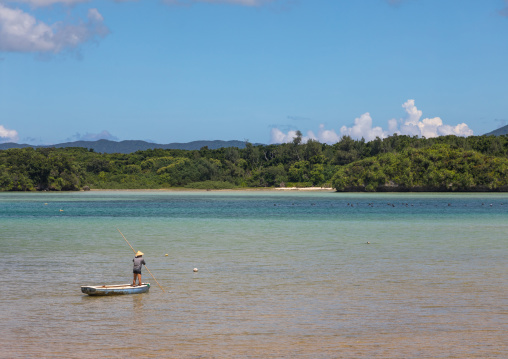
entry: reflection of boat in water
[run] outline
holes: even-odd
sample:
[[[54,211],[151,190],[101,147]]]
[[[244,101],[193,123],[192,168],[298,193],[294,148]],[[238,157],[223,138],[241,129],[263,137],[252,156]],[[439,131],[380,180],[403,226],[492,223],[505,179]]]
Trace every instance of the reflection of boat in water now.
[[[81,286],[81,292],[92,296],[106,296],[113,295],[136,294],[148,292],[150,287],[150,283],[143,283],[139,286],[133,286],[129,284],[112,285],[94,286]]]

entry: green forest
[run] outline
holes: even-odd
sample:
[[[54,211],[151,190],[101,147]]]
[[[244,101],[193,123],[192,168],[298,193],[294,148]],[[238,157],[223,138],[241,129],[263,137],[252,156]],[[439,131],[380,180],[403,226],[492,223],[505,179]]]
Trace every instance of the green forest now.
[[[473,136],[469,137],[445,136],[430,139],[396,135],[368,142],[345,136],[337,143],[330,145],[311,140],[304,143],[300,132],[291,143],[272,145],[253,145],[247,142],[245,148],[228,147],[212,150],[206,147],[196,150],[151,149],[125,154],[97,153],[90,149],[74,147],[62,148],[30,148],[0,150],[0,191],[76,191],[85,189],[160,189],[173,188],[220,189],[282,187],[332,187],[338,191],[508,191],[508,136]]]

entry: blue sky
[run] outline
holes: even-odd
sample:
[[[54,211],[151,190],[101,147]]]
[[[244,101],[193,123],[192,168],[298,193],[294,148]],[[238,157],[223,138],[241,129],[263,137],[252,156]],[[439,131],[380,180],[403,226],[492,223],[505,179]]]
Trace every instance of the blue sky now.
[[[91,0],[0,0],[0,142],[50,144],[84,139],[145,140],[163,144],[199,140],[245,140],[262,143],[279,143],[291,140],[298,129],[308,138],[334,144],[344,135],[370,140],[396,133],[430,137],[449,134],[465,136],[484,134],[508,123],[508,0],[179,0],[165,1]]]

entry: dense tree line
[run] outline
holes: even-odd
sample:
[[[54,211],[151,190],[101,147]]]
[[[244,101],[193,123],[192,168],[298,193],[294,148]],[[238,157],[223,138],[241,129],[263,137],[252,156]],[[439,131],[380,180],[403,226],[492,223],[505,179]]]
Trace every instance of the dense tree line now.
[[[126,154],[97,153],[83,148],[31,148],[0,150],[0,191],[32,191],[39,190],[72,191],[88,187],[94,189],[149,189],[182,187],[207,189],[245,187],[314,186],[332,186],[338,190],[365,190],[369,191],[396,190],[506,190],[508,173],[508,136],[485,136],[467,137],[446,136],[429,139],[396,135],[368,142],[345,136],[337,144],[329,145],[310,140],[304,144],[300,132],[291,143],[255,146],[249,143],[242,149],[230,147],[211,150],[206,147],[194,151],[152,149]]]
[[[449,145],[439,144],[430,148],[420,149],[409,148],[399,153],[388,153],[355,162],[342,167],[336,172],[332,180],[333,187],[340,191],[353,191],[357,190],[374,191],[479,191],[508,190],[508,158],[485,155],[475,151],[453,148]]]

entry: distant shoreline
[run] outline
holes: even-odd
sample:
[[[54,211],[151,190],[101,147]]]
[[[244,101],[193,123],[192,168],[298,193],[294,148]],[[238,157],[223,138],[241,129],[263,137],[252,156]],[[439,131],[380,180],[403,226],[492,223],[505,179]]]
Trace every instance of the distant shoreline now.
[[[276,187],[278,188],[273,188],[273,190],[280,190],[284,191],[286,190],[293,191],[291,190],[302,191],[335,191],[335,189],[330,187]]]
[[[201,189],[177,187],[177,188],[143,189],[99,189],[79,190],[79,192],[156,192],[240,192],[287,192],[291,191],[302,192],[326,192],[349,193],[508,193],[508,188],[504,185],[501,189],[490,190],[484,187],[477,187],[466,190],[459,190],[453,191],[431,188],[433,189],[414,188],[411,190],[406,189],[400,190],[391,188],[379,191],[370,192],[356,188],[349,189],[342,191],[337,191],[336,189],[329,187],[261,187],[218,189]],[[72,191],[55,191],[58,192],[74,192]]]
[[[221,189],[203,189],[181,188],[173,188],[151,189],[92,189],[84,191],[86,192],[101,192],[106,191],[129,192],[183,192],[187,191],[198,192],[208,192],[212,191],[216,192],[233,191],[240,191],[238,192],[247,191],[310,191],[335,192],[335,189],[328,187],[278,187],[276,188],[243,188]]]

